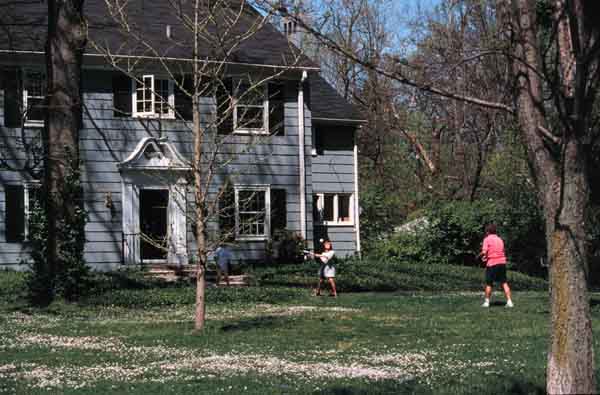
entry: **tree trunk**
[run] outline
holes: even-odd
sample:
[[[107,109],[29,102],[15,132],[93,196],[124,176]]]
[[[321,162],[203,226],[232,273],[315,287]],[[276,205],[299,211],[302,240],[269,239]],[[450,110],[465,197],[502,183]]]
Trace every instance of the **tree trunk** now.
[[[66,195],[64,179],[71,163],[79,163],[79,132],[82,110],[81,77],[82,58],[86,41],[85,23],[83,17],[83,0],[71,0],[64,1],[48,0],[48,34],[46,46],[47,81],[47,115],[45,133],[46,156],[45,161],[45,185],[47,193],[46,210],[48,221],[48,235],[47,262],[54,276],[61,271],[61,247],[58,236],[61,231],[61,223],[71,224],[76,222],[74,205],[64,201]]]
[[[513,10],[511,1],[502,2],[500,10],[502,20],[514,22],[512,28],[516,35],[514,54],[513,72],[517,78],[517,112],[521,135],[527,147],[528,161],[535,179],[540,201],[543,205],[550,272],[551,336],[547,370],[547,392],[552,394],[595,393],[595,387],[592,330],[587,285],[587,250],[585,236],[585,210],[588,202],[589,186],[586,171],[585,152],[576,138],[585,130],[585,122],[580,122],[574,131],[564,131],[558,147],[560,154],[547,148],[555,141],[545,141],[540,129],[547,126],[543,94],[543,85],[537,70],[541,70],[540,49],[538,43],[536,15],[533,3],[527,0],[519,0]],[[570,76],[562,75],[565,80]]]
[[[562,180],[557,178],[550,189],[546,191],[545,215],[550,273],[551,324],[552,331],[547,370],[547,392],[554,394],[595,393],[593,340],[587,281],[587,243],[585,237],[585,208],[588,204],[589,188],[584,157],[575,142],[570,142],[566,148],[564,174]]]

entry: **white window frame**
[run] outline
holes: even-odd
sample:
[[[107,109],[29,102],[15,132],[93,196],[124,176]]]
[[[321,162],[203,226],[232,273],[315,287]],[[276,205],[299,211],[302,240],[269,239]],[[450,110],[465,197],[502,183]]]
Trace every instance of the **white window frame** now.
[[[233,117],[233,125],[234,133],[239,134],[250,134],[269,135],[269,100],[268,83],[263,86],[258,86],[253,89],[264,89],[263,100],[262,105],[243,104],[239,103],[241,101],[236,97],[234,98]],[[245,107],[248,108],[263,108],[263,127],[257,128],[238,127],[237,123],[238,121],[238,107],[241,108]],[[250,86],[254,86],[251,83]]]
[[[257,241],[269,239],[270,231],[271,214],[270,203],[270,185],[234,185],[235,197],[235,234],[236,240],[242,240]],[[260,235],[248,235],[240,234],[240,204],[239,195],[241,191],[265,192],[265,219],[264,234]]]
[[[145,74],[136,79],[135,77],[131,79],[132,116],[140,118],[152,118],[175,119],[175,113],[174,108],[175,104],[174,91],[174,82],[170,79],[157,77],[153,74]],[[138,86],[141,82],[143,86],[144,81],[149,78],[151,82],[150,92],[151,90],[151,111],[147,111],[137,112],[137,98]],[[156,98],[157,100],[156,81],[163,80],[168,81],[168,95],[167,99],[168,109],[168,114],[156,113]]]
[[[323,212],[324,208],[325,199],[325,195],[333,195],[333,219],[334,220],[330,221],[323,220],[316,222],[323,225],[344,226],[353,226],[354,224],[355,213],[354,212],[354,194],[350,193],[317,193],[313,195],[318,199],[316,203],[318,212]],[[350,219],[347,221],[339,221],[339,196],[349,196],[349,215]]]
[[[29,224],[31,213],[32,208],[30,206],[30,200],[31,190],[41,188],[42,186],[41,182],[37,181],[31,181],[23,184],[24,186],[24,216],[25,214],[24,223],[24,241],[29,241]]]
[[[44,70],[40,69],[31,68],[27,68],[22,70],[22,85],[23,87],[22,92],[23,98],[22,100],[23,104],[23,108],[24,126],[31,127],[43,127],[44,123],[44,119],[39,120],[33,119],[29,119],[27,111],[28,107],[29,98],[35,98],[44,100],[45,96],[46,83],[47,79]],[[37,96],[29,95],[27,88],[29,78],[29,74],[37,73],[41,74],[42,82],[42,96]]]

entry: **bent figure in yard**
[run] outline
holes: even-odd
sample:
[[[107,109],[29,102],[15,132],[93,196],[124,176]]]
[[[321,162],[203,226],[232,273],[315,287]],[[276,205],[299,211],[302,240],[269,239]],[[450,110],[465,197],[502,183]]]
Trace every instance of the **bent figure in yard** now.
[[[320,296],[321,292],[321,288],[323,280],[327,280],[331,288],[331,296],[337,297],[337,293],[335,281],[335,268],[333,264],[332,258],[334,257],[335,253],[332,248],[332,244],[330,240],[327,239],[323,241],[324,252],[317,254],[312,254],[321,264],[319,271],[319,281],[315,293],[316,296]]]
[[[228,287],[230,285],[229,278],[229,274],[231,263],[232,255],[230,250],[226,245],[222,245],[217,248],[214,254],[214,258],[216,263],[217,271],[217,278],[216,283],[217,287],[221,281],[221,279],[223,276]]]
[[[496,224],[488,224],[486,227],[486,235],[484,239],[480,256],[482,260],[486,265],[486,272],[485,299],[482,307],[489,307],[492,288],[494,282],[499,282],[503,289],[507,300],[506,307],[514,307],[513,303],[511,299],[511,291],[507,281],[506,270],[506,259],[503,240],[496,234]]]

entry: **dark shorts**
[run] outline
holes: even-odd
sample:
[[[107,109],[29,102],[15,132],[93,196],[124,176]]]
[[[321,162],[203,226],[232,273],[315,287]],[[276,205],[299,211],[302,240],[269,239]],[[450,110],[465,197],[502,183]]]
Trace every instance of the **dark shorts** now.
[[[486,268],[485,280],[487,285],[491,286],[494,282],[501,283],[507,283],[506,269],[506,264],[499,264]]]

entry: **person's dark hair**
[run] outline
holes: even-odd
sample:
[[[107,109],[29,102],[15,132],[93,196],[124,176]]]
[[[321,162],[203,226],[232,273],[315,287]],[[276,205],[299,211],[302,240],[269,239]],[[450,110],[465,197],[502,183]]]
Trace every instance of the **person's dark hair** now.
[[[495,224],[488,224],[485,229],[485,231],[486,235],[495,234],[497,233],[497,228]]]

